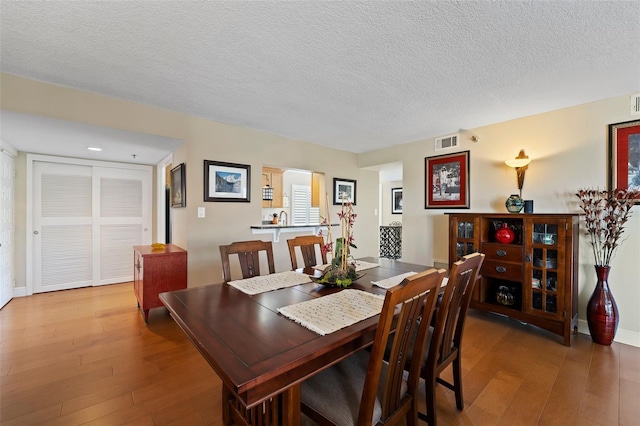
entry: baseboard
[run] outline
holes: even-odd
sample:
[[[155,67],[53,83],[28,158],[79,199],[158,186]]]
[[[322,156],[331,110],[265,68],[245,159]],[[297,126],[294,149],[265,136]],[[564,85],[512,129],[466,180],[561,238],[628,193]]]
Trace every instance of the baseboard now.
[[[640,333],[618,328],[616,335],[614,339],[614,342],[620,343],[640,348]],[[579,333],[590,335],[586,320],[582,320],[578,319],[578,329]]]
[[[12,297],[24,297],[28,295],[26,287],[14,287],[12,290]]]

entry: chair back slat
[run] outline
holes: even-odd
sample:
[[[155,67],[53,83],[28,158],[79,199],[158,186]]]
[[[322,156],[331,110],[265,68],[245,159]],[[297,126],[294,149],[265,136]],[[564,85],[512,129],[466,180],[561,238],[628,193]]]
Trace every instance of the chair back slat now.
[[[389,339],[392,339],[391,349],[382,398],[382,421],[386,421],[403,403],[415,403],[414,398],[417,392],[421,361],[428,333],[428,328],[438,295],[439,288],[446,271],[432,269],[406,278],[399,285],[387,290],[370,357],[360,407],[358,425],[370,425],[382,372],[382,365]],[[408,350],[413,350],[408,382],[408,390],[406,396],[401,394],[404,369]],[[394,333],[390,333],[394,323],[396,328]],[[411,340],[416,336],[415,343]],[[395,312],[399,306],[399,313]]]
[[[230,255],[236,254],[238,258],[243,279],[260,275],[260,252],[264,251],[266,254],[269,273],[275,273],[275,265],[274,261],[272,243],[268,241],[253,240],[251,241],[235,242],[228,245],[221,245],[220,250],[223,272],[223,278],[225,282],[231,281]]]
[[[305,267],[312,267],[318,264],[316,254],[316,248],[319,250],[323,264],[327,264],[327,255],[322,249],[324,242],[323,237],[315,235],[309,235],[305,236],[300,236],[287,240],[292,267],[292,270],[296,270],[298,267],[296,247],[299,247]]]

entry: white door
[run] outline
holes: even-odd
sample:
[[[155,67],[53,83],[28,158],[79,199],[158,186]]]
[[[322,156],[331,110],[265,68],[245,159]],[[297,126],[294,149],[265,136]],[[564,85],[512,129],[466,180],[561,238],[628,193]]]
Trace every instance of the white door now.
[[[33,293],[129,281],[133,280],[132,255],[132,245],[151,243],[150,227],[151,217],[151,170],[137,170],[86,165],[33,161]]]
[[[94,285],[110,284],[129,281],[133,281],[132,250],[133,245],[151,244],[150,211],[151,202],[150,175],[148,171],[93,167],[94,182],[100,195],[98,201],[100,206],[95,209],[94,220],[94,239],[99,241],[99,247],[94,252],[94,264],[100,266],[94,270]]]
[[[14,158],[5,151],[0,151],[0,309],[12,298],[12,292],[14,276],[14,237],[15,233],[14,216],[14,197],[15,163]]]

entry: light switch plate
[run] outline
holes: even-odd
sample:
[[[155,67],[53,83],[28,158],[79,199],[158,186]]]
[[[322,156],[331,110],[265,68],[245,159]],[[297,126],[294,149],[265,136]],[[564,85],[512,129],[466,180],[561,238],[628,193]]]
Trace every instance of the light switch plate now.
[[[205,218],[205,208],[203,207],[198,207],[198,211],[197,216],[199,218]]]

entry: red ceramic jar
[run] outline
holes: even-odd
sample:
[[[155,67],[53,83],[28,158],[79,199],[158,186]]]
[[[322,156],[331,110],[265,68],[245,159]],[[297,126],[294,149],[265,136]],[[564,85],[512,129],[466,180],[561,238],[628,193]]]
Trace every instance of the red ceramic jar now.
[[[509,244],[513,242],[515,238],[515,234],[513,230],[509,228],[507,223],[503,221],[502,227],[497,230],[495,234],[495,238],[497,242],[505,244]]]

